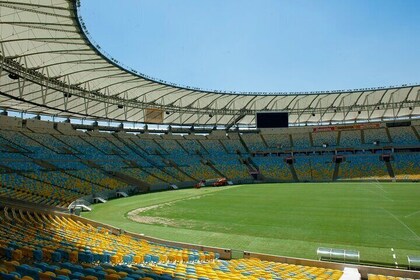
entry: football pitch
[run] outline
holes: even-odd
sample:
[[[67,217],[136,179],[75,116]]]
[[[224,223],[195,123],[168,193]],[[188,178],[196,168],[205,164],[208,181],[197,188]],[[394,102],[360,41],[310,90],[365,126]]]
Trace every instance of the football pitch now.
[[[328,247],[340,249],[352,249],[360,251],[361,260],[393,264],[407,264],[407,255],[420,255],[420,183],[403,183],[355,182],[353,183],[287,183],[243,185],[223,187],[210,187],[199,189],[188,189],[153,193],[112,200],[104,204],[94,205],[91,213],[82,213],[84,217],[130,231],[168,240],[285,256],[316,259],[316,248],[321,247]]]

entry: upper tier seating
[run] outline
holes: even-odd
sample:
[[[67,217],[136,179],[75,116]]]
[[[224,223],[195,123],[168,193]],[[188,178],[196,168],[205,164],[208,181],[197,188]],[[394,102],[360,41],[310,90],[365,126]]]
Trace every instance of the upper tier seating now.
[[[228,139],[230,140],[224,140],[221,142],[227,152],[233,154],[238,152],[238,151],[243,154],[247,152],[245,148],[239,140],[232,140]]]
[[[267,150],[267,147],[264,142],[260,134],[258,133],[245,133],[241,135],[242,138],[249,150],[254,152],[259,151],[263,151]]]
[[[392,140],[393,143],[397,143],[402,145],[406,144],[409,145],[413,145],[417,144],[418,145],[420,141],[417,137],[413,129],[413,127],[390,127],[388,129],[391,136]]]
[[[385,128],[379,128],[375,129],[368,129],[364,130],[364,143],[370,145],[375,141],[381,143],[381,144],[390,143],[390,140],[388,136]]]
[[[294,133],[296,134],[292,134],[293,147],[296,149],[306,149],[311,147],[312,146],[311,143],[309,133]]]
[[[341,134],[339,146],[346,147],[360,147],[362,143],[361,136],[361,131],[359,130],[350,130],[346,131],[341,131]]]
[[[262,136],[264,139],[268,147],[268,150],[277,150],[280,148],[284,148],[286,149],[291,147],[292,146],[290,140],[289,134],[263,134]]]
[[[322,132],[312,133],[313,142],[313,146],[316,147],[321,147],[324,145],[322,144],[327,144],[329,146],[337,146],[338,132],[332,131],[329,132]]]

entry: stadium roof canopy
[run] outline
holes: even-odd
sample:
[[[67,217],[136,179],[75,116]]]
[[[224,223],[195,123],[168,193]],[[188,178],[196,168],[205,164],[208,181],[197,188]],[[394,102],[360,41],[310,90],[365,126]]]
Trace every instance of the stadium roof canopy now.
[[[418,118],[420,114],[419,99],[420,85],[406,85],[399,87],[335,91],[328,92],[274,93],[256,92],[244,93],[211,91],[181,86],[152,78],[122,66],[119,62],[107,55],[91,40],[82,20],[78,14],[78,9],[83,2],[72,0],[0,0],[0,108],[57,116],[146,123],[156,123],[193,125],[255,125],[255,112],[262,111],[289,111],[289,123],[296,124],[365,121],[404,118]]]

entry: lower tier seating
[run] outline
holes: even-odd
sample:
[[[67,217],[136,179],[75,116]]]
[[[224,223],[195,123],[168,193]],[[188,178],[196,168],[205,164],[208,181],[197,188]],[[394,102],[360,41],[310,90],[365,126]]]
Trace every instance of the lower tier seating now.
[[[372,274],[368,274],[368,280],[415,280],[412,278],[408,278],[398,277],[388,276]]]
[[[87,280],[176,279],[328,279],[339,279],[343,271],[322,268],[264,261],[257,259],[219,260],[217,253],[196,250],[159,244],[101,227],[95,227],[91,224],[79,221],[73,216],[40,212],[30,212],[17,209],[10,209],[6,207],[0,214],[0,257],[5,260],[0,266],[0,279],[62,280],[75,279]]]

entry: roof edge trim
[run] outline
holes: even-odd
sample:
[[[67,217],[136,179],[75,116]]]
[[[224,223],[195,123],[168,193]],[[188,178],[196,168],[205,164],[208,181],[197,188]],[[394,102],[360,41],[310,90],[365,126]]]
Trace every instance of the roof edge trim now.
[[[308,92],[248,92],[226,91],[220,90],[210,90],[197,87],[193,87],[185,85],[182,85],[152,77],[138,71],[130,67],[115,59],[98,45],[88,31],[80,12],[81,4],[82,0],[73,0],[74,11],[76,20],[77,26],[81,32],[80,33],[89,46],[101,57],[111,64],[120,69],[140,78],[162,85],[184,90],[193,90],[197,92],[215,94],[229,95],[268,96],[279,96],[302,95],[329,94],[354,93],[364,91],[370,91],[385,90],[407,88],[416,86],[420,86],[420,82],[416,83],[407,83],[399,85],[387,86],[372,87],[341,90],[310,91]]]

